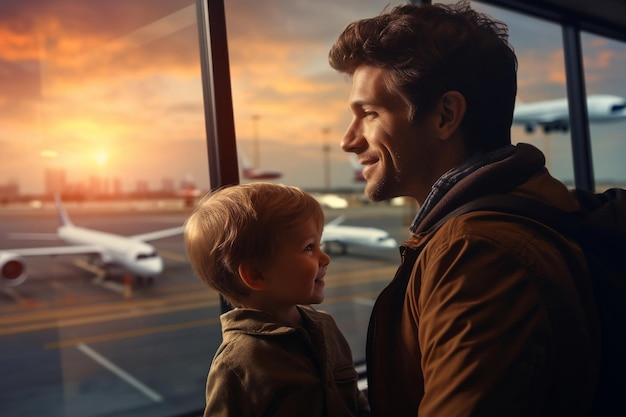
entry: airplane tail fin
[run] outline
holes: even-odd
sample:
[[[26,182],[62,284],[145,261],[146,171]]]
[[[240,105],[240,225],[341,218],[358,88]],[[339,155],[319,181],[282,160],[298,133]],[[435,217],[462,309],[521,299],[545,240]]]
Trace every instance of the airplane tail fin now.
[[[54,196],[60,223],[63,226],[69,226],[73,225],[64,207],[59,194],[55,194]]]

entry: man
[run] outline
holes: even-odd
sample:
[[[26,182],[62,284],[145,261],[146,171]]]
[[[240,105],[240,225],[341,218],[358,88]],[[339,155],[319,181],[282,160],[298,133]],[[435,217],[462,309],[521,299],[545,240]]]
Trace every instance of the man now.
[[[503,193],[531,197],[570,212],[579,207],[564,185],[548,174],[542,152],[528,144],[511,145],[510,131],[516,92],[517,59],[508,41],[507,26],[472,10],[466,1],[455,5],[399,6],[375,18],[358,21],[348,25],[328,54],[331,67],[353,77],[349,104],[354,117],[342,140],[342,150],[357,154],[367,181],[366,194],[375,202],[399,196],[414,197],[421,206],[411,227],[412,237],[401,246],[402,263],[390,285],[380,293],[372,313],[367,342],[368,392],[373,415],[394,417],[413,416],[589,416],[599,366],[597,322],[584,257],[579,247],[545,226],[520,216],[482,210],[452,218],[436,230],[428,230],[440,219],[462,204],[486,195]]]

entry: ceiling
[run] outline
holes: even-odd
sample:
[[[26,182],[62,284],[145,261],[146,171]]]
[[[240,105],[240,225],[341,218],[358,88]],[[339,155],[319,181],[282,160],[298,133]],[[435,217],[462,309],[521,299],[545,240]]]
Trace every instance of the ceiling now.
[[[572,24],[583,30],[624,41],[626,41],[626,0],[481,0],[482,2],[512,9],[562,23]]]

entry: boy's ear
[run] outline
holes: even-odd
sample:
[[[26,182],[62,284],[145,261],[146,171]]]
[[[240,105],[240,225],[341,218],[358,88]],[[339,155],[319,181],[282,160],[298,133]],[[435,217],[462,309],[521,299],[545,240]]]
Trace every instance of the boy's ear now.
[[[262,273],[260,268],[256,265],[248,262],[244,262],[239,265],[238,271],[242,281],[249,288],[254,291],[260,291],[265,289],[267,283]]]
[[[465,114],[467,104],[464,96],[459,91],[448,91],[442,95],[439,105],[440,113],[439,125],[437,126],[439,133],[439,138],[445,140],[451,137],[454,133],[458,131]]]

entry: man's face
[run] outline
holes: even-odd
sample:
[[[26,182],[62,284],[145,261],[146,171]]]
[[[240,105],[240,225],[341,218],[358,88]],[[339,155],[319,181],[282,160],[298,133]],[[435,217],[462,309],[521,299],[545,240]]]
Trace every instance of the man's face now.
[[[389,91],[384,82],[385,70],[370,66],[362,66],[357,68],[353,75],[349,102],[353,117],[340,146],[344,151],[355,153],[363,166],[363,175],[367,182],[365,193],[372,201],[380,201],[400,196],[414,197],[421,202],[437,177],[434,168],[435,148],[436,139],[432,125],[437,123],[434,115],[426,115],[417,122],[411,122],[409,118],[410,112],[409,104],[397,93]]]

